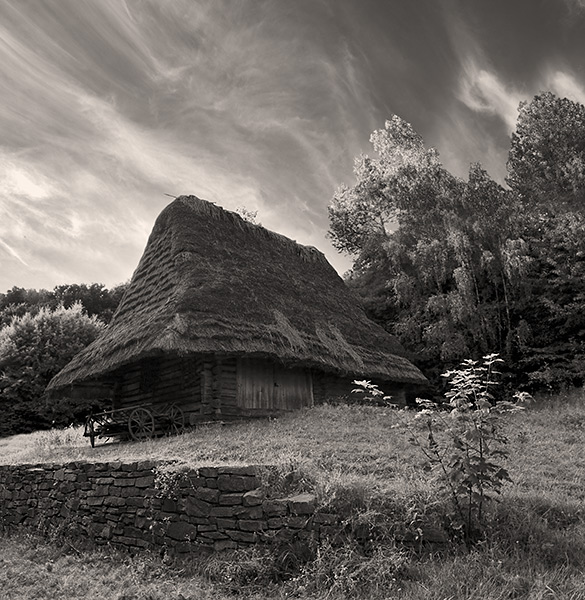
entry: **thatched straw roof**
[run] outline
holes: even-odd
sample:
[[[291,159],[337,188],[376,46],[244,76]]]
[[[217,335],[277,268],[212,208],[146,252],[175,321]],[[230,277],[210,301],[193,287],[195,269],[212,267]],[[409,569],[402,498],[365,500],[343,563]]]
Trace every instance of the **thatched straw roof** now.
[[[89,380],[98,380],[124,365],[144,357],[172,353],[177,354],[204,353],[269,357],[291,366],[305,366],[345,375],[424,385],[426,380],[419,370],[403,356],[404,351],[396,339],[366,317],[357,300],[322,254],[314,248],[302,246],[285,237],[243,220],[240,216],[193,196],[181,196],[164,209],[156,222],[139,265],[109,327],[89,346],[77,355],[50,383],[48,389],[55,389]]]

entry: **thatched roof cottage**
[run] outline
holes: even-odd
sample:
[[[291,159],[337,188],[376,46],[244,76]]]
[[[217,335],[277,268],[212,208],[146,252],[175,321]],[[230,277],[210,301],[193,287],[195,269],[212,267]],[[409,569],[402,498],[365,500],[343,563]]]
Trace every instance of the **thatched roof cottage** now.
[[[47,389],[54,395],[74,395],[84,390],[113,400],[114,409],[145,403],[178,403],[194,422],[202,416],[225,418],[258,415],[301,407],[351,392],[355,377],[377,381],[390,393],[402,395],[407,388],[428,383],[420,371],[408,360],[396,339],[367,318],[354,296],[320,252],[243,220],[240,216],[193,196],[181,196],[166,207],[158,218],[130,284],[108,328],[53,378]]]

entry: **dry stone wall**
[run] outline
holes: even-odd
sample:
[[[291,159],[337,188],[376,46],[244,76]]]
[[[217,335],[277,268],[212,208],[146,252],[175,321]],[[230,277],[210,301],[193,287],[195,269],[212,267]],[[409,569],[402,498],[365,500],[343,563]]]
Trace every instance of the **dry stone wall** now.
[[[335,515],[318,512],[313,494],[304,494],[275,499],[261,484],[259,473],[268,467],[203,467],[195,470],[177,471],[165,464],[150,462],[121,463],[115,462],[94,464],[77,462],[63,465],[38,465],[0,466],[0,527],[5,532],[24,526],[71,536],[81,536],[97,543],[130,549],[166,549],[174,554],[240,548],[277,539],[317,540],[334,535],[338,530],[338,519]]]

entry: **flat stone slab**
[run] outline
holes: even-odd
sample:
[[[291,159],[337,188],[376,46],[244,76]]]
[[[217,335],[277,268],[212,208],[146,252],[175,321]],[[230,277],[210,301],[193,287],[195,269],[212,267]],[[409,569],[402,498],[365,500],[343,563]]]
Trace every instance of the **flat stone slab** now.
[[[167,535],[171,538],[178,541],[183,541],[192,540],[196,538],[197,534],[197,527],[188,523],[180,521],[180,522],[171,523],[167,531]]]
[[[314,513],[316,505],[316,498],[314,494],[307,493],[303,493],[288,498],[287,501],[290,512],[295,515],[305,515]]]

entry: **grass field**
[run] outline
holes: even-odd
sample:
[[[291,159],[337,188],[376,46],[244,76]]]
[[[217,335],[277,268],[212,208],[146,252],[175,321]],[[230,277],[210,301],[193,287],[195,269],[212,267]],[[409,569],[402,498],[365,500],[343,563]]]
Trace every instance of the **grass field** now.
[[[149,555],[120,558],[110,552],[79,552],[66,545],[53,545],[25,535],[0,538],[0,598],[113,598],[136,599],[224,598],[237,593],[260,599],[287,597],[341,598],[470,599],[494,600],[508,598],[585,600],[585,398],[581,392],[569,396],[543,399],[520,414],[510,415],[506,426],[510,453],[507,466],[514,483],[505,486],[500,502],[491,507],[485,539],[471,550],[453,544],[440,552],[415,552],[384,542],[364,552],[350,542],[342,548],[323,548],[286,577],[282,577],[284,554],[261,555],[260,551],[218,556],[189,565],[168,565]],[[295,475],[294,485],[316,491],[321,503],[330,504],[355,519],[374,523],[390,516],[408,526],[417,515],[440,513],[441,507],[420,453],[408,441],[413,414],[381,408],[357,406],[321,406],[274,420],[202,428],[180,436],[141,443],[101,444],[93,450],[77,429],[37,433],[0,440],[0,461],[6,464],[22,463],[156,459],[175,460],[190,466],[217,464],[274,464]]]

